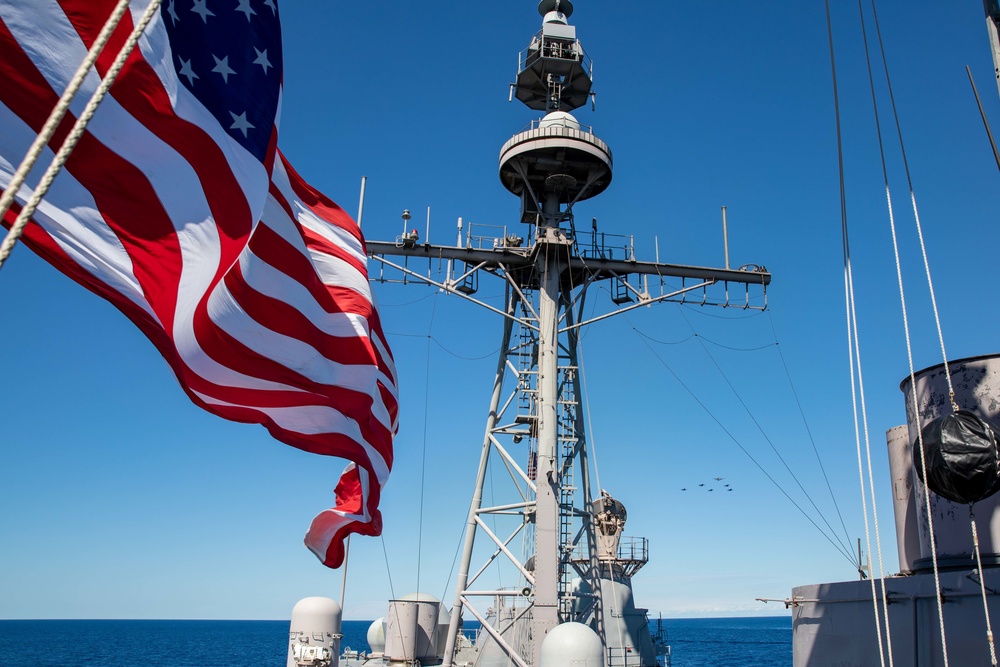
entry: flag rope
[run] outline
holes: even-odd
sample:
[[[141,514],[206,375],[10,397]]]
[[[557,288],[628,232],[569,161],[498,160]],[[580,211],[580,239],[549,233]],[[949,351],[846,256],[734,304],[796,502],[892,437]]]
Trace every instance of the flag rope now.
[[[976,558],[977,570],[983,602],[986,624],[986,635],[989,647],[992,667],[997,667],[998,663],[997,658],[986,593],[985,577],[982,566],[980,546],[975,516],[973,510],[973,503],[969,504],[969,512],[974,549]]]
[[[0,245],[0,270],[4,264],[44,196],[74,149],[101,102],[114,82],[145,29],[159,8],[162,0],[152,0],[74,125],[71,131],[43,175],[40,182],[14,222]],[[0,201],[0,218],[6,215],[16,194],[67,111],[70,103],[93,64],[100,55],[128,7],[128,0],[121,0],[108,21],[39,134]]]
[[[129,0],[120,0],[80,66],[47,119],[12,178],[10,185],[0,198],[0,220],[6,215],[13,203],[15,195],[26,180],[28,175],[40,156],[45,146],[54,134],[59,124],[65,115],[73,98],[75,97],[87,74],[102,52],[129,5]]]

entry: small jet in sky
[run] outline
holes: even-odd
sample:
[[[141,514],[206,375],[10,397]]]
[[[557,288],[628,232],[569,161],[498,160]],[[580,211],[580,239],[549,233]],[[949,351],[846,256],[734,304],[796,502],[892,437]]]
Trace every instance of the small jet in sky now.
[[[716,477],[714,478],[716,481],[720,481],[724,479],[723,477]]]
[[[681,491],[685,491],[688,489],[684,488],[681,488]]]
[[[699,486],[699,487],[703,487],[705,486],[704,483],[700,483]]]
[[[732,488],[728,488],[725,490],[729,491],[733,491],[733,489]]]
[[[711,492],[715,490],[713,488],[709,488],[708,491]]]

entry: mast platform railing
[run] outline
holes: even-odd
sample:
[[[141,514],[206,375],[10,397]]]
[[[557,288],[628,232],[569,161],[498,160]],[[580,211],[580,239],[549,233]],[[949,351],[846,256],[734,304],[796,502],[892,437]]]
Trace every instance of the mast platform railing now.
[[[595,230],[591,231],[577,231],[575,237],[577,254],[586,259],[614,259],[635,260],[635,254],[634,237],[630,235],[611,234]]]
[[[525,142],[550,138],[573,139],[595,147],[606,156],[609,166],[613,161],[613,154],[607,143],[597,137],[593,132],[592,127],[576,123],[572,125],[566,124],[553,124],[542,119],[533,120],[504,144],[500,152],[501,156],[505,155],[509,149]]]
[[[466,236],[466,247],[474,249],[485,249],[518,248],[523,246],[525,240],[523,236],[512,231],[506,226],[468,222]]]
[[[619,648],[610,646],[607,650],[607,663],[608,667],[642,667],[642,660],[639,651],[630,647],[625,647]]]
[[[544,34],[543,29],[536,33],[528,47],[519,53],[518,74],[522,73],[540,58],[546,58],[576,62],[580,62],[589,77],[593,79],[593,62],[582,46],[580,40],[567,38]]]
[[[648,562],[648,538],[640,537],[622,536],[620,540],[614,557],[605,559],[616,562],[639,563],[644,564]],[[585,544],[577,544],[572,555],[572,561],[580,563],[589,562]]]

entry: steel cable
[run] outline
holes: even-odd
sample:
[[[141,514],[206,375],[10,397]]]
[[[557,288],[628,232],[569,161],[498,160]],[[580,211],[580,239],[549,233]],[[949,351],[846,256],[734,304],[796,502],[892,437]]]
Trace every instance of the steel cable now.
[[[854,559],[844,551],[842,546],[835,542],[791,496],[735,436],[666,362],[663,358],[659,356],[640,331],[629,322],[629,324],[657,360],[689,394],[692,398],[747,457],[806,519],[811,524],[816,528],[831,545],[854,566]]]

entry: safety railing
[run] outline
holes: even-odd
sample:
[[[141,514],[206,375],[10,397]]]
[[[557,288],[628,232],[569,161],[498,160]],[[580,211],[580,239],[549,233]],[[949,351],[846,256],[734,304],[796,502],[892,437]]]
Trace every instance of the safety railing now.
[[[529,67],[539,58],[548,58],[580,62],[590,78],[593,79],[593,65],[592,61],[583,48],[579,40],[568,39],[545,34],[540,30],[532,39],[530,45],[519,53],[518,75]]]

